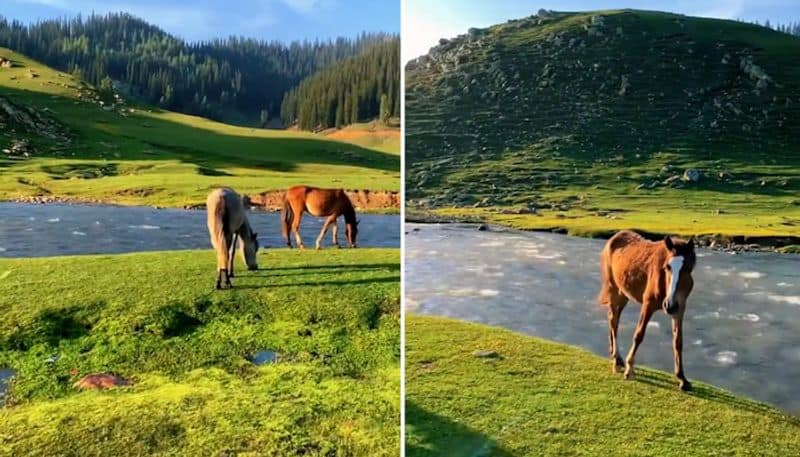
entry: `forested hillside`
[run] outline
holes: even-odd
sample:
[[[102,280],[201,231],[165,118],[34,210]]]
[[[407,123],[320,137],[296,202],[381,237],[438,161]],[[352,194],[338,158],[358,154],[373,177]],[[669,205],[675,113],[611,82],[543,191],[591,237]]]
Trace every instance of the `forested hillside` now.
[[[285,93],[305,78],[340,61],[360,54],[390,38],[384,34],[362,34],[356,39],[339,38],[332,41],[297,42],[288,44],[233,37],[203,42],[187,43],[142,20],[128,14],[120,13],[82,18],[48,20],[30,25],[0,18],[0,45],[22,53],[63,71],[71,72],[94,85],[108,84],[113,80],[120,89],[149,103],[166,109],[218,119],[230,117],[265,123],[269,118],[277,118]]]
[[[359,56],[349,58],[322,71],[306,79],[297,87],[286,94],[281,107],[281,116],[285,125],[297,123],[301,129],[311,130],[337,127],[377,117],[384,121],[400,115],[400,42],[398,38],[392,38],[374,46]]]

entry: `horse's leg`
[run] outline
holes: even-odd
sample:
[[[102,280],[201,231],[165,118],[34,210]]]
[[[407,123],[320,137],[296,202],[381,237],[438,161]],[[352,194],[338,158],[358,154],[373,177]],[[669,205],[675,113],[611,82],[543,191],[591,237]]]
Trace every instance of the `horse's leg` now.
[[[235,232],[232,237],[232,241],[230,245],[230,251],[228,259],[228,276],[233,279],[234,275],[234,268],[237,239],[238,236]]]
[[[653,313],[657,306],[650,306],[653,304],[648,301],[643,304],[638,323],[634,333],[633,344],[626,358],[626,366],[624,374],[625,379],[632,379],[634,374],[634,362],[635,354],[644,338],[647,325],[652,316]]]
[[[228,253],[229,255],[228,246],[224,233],[216,232],[219,234],[214,238],[214,245],[217,255],[217,261],[218,275],[216,285],[216,289],[222,289],[222,281],[224,277],[227,283],[227,277]]]
[[[680,314],[672,317],[673,346],[675,375],[679,382],[679,386],[681,390],[686,391],[692,390],[692,385],[686,378],[683,371],[682,356],[682,348],[683,344],[682,337],[682,327],[683,313],[681,312]]]
[[[230,253],[227,248],[224,253],[228,256],[225,260],[225,280],[227,288],[231,288],[232,286],[230,279],[232,276],[230,268],[230,263],[231,265],[233,261],[230,255],[229,257]],[[234,238],[233,234],[225,233],[224,236],[225,236],[226,246],[230,247],[232,245]],[[231,252],[233,249],[231,247]]]
[[[321,243],[323,240],[324,236],[327,232],[331,223],[335,223],[336,219],[336,215],[334,214],[327,218],[324,224],[316,241],[316,248],[317,250],[321,249]]]
[[[302,218],[303,211],[297,211],[293,208],[294,213],[294,217],[292,223],[291,230],[294,232],[297,246],[298,246],[298,249],[302,250],[304,249],[304,245],[301,238],[299,229]]]
[[[613,295],[611,299],[608,312],[609,334],[609,352],[612,363],[612,373],[620,373],[625,367],[624,362],[619,354],[618,341],[618,336],[619,320],[622,312],[627,302],[627,298],[623,295]]]
[[[338,240],[338,223],[335,219],[333,222],[332,235],[332,242],[335,247],[340,248],[340,246]]]

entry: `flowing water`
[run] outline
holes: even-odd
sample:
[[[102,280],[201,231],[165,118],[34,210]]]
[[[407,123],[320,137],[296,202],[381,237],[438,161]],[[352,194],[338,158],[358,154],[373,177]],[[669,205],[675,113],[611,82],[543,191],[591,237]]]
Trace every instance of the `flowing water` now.
[[[607,358],[608,334],[606,312],[595,303],[600,281],[599,256],[605,241],[545,233],[534,233],[506,230],[478,231],[475,226],[406,224],[406,309],[416,313],[440,315],[500,326],[523,333],[580,346]],[[769,403],[796,414],[800,411],[800,255],[765,253],[732,254],[699,248],[694,277],[695,283],[684,320],[684,363],[687,377],[723,387],[733,392]],[[660,310],[649,324],[644,342],[637,353],[636,363],[672,372],[671,325],[668,317]],[[624,311],[621,323],[620,341],[622,357],[629,350],[639,311],[639,305],[631,302]]]
[[[99,205],[81,205],[0,203],[0,257],[28,257],[83,254],[118,253],[140,251],[211,248],[206,223],[206,211]],[[400,247],[400,218],[396,215],[368,215],[359,215],[358,246],[363,247]],[[273,247],[285,247],[280,234],[280,214],[273,212],[250,212],[248,216],[262,246]],[[301,231],[305,245],[313,248],[315,240],[324,222],[324,218],[316,218],[306,215],[303,219]],[[339,241],[342,246],[346,246],[344,223],[339,219]],[[323,245],[330,245],[331,235],[330,230]]]

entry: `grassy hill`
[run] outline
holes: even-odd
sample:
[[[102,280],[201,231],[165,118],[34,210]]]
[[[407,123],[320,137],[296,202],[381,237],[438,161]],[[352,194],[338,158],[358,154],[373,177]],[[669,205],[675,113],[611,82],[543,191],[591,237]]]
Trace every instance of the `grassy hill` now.
[[[440,318],[406,316],[406,376],[407,456],[452,456],[471,455],[494,456],[605,455],[646,456],[797,455],[800,450],[800,421],[771,408],[696,381],[692,394],[679,392],[670,374],[638,367],[636,381],[624,381],[620,375],[611,375],[609,362],[584,350],[521,335],[505,330]],[[473,355],[477,350],[496,351],[496,357],[480,358]]]
[[[322,186],[399,191],[399,147],[372,149],[305,132],[255,129],[227,125],[202,118],[135,105],[104,96],[82,82],[1,47],[0,56],[13,62],[13,67],[0,69],[0,147],[10,149],[17,140],[26,140],[28,145],[14,154],[0,153],[0,200],[37,195],[128,204],[179,206],[203,203],[210,188],[226,185],[245,193],[254,193],[306,183]],[[23,149],[30,151],[27,158],[22,153]]]
[[[261,270],[252,273],[240,268],[231,291],[214,291],[214,254],[211,250],[0,260],[0,369],[13,368],[16,372],[0,410],[0,454],[40,456],[65,455],[329,455],[397,456],[399,447],[399,252],[395,249],[306,251],[270,250],[259,254]],[[79,392],[71,387],[78,378],[95,372],[110,372],[134,381],[133,386],[106,391]],[[250,360],[260,350],[276,351],[278,361],[258,366]]]
[[[660,233],[746,235],[800,235],[800,70],[795,61],[800,52],[800,38],[751,24],[638,10],[617,10],[582,13],[545,12],[444,40],[427,55],[408,63],[406,75],[406,152],[409,166],[406,181],[412,210],[453,217],[472,217],[528,229],[565,229],[573,234],[592,235],[622,228],[635,228]]]

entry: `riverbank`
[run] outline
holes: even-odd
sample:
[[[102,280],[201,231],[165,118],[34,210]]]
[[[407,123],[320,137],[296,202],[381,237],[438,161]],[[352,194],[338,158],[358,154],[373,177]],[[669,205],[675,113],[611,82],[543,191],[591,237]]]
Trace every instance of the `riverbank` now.
[[[325,454],[334,449],[346,455],[396,456],[399,448],[399,250],[391,249],[303,251],[267,250],[259,254],[260,271],[248,272],[239,264],[233,290],[214,291],[215,256],[211,250],[0,260],[0,368],[15,371],[0,412],[0,454],[19,455],[118,455]],[[132,386],[100,392],[79,392],[71,386],[83,375],[109,371],[132,382]],[[261,357],[261,351],[270,351],[275,357]]]
[[[610,372],[610,362],[581,349],[486,326],[441,318],[406,315],[407,456],[462,455],[480,450],[486,456],[547,455],[789,455],[800,453],[800,420],[767,406],[696,381],[692,393],[682,393],[676,387],[671,375],[639,366],[637,380],[628,382]]]
[[[345,190],[358,212],[369,214],[399,214],[401,206],[400,192],[386,191],[354,190]],[[0,197],[0,202],[5,201],[16,203],[39,204],[56,204],[79,205],[85,204],[96,205],[143,206],[138,201],[120,200],[113,196],[97,198],[53,195],[35,195],[16,197],[5,200]],[[285,190],[274,190],[242,195],[249,204],[251,209],[262,211],[280,211]],[[205,201],[199,201],[180,205],[147,205],[157,209],[170,208],[200,210],[205,210]]]
[[[615,219],[613,224],[603,225],[594,220],[591,228],[576,221],[551,215],[547,217],[530,214],[519,214],[507,212],[451,208],[436,210],[425,210],[406,208],[406,222],[417,223],[460,223],[477,224],[479,229],[486,230],[491,225],[525,231],[556,233],[582,237],[608,239],[619,230],[632,229],[651,239],[660,239],[667,235],[694,236],[700,246],[726,252],[752,252],[759,251],[792,254],[800,254],[800,228],[793,230],[764,232],[758,231],[743,234],[731,233],[715,233],[715,229],[710,225],[706,225],[696,231],[681,227],[673,231],[669,229],[669,224],[675,220],[668,217],[655,219],[642,224],[627,225],[621,220]],[[607,219],[603,216],[593,219]],[[641,226],[649,227],[642,230]]]

